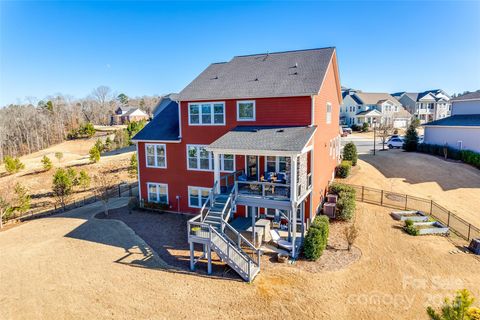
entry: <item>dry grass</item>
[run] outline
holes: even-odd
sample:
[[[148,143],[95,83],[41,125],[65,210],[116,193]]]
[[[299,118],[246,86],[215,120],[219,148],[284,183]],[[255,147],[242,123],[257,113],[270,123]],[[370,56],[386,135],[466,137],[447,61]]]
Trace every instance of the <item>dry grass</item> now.
[[[94,144],[97,138],[90,139],[82,139],[71,141],[67,141],[43,150],[24,156],[20,158],[25,165],[25,169],[14,175],[6,176],[5,170],[3,164],[0,168],[0,188],[11,188],[13,183],[19,183],[28,188],[32,198],[31,205],[36,210],[44,208],[50,208],[56,200],[52,196],[52,179],[55,168],[62,167],[66,168],[71,167],[78,171],[85,170],[88,174],[92,176],[101,172],[110,171],[118,176],[118,182],[134,180],[128,174],[127,170],[130,162],[130,158],[133,151],[124,152],[119,154],[113,154],[106,156],[102,156],[101,160],[95,164],[90,164],[88,152]],[[42,168],[41,160],[44,155],[48,156],[51,160],[54,166],[50,171],[45,172]],[[84,198],[92,196],[92,190],[81,191],[79,188],[71,199],[80,200]],[[63,152],[63,159],[59,162],[55,157],[55,152]]]
[[[376,155],[362,155],[352,176],[345,181],[351,183],[411,195],[433,200],[479,228],[480,226],[480,181],[480,170],[462,163],[446,161],[441,158],[425,154],[404,152],[400,150],[379,151]]]
[[[480,298],[480,261],[471,255],[463,253],[451,254],[458,249],[448,238],[433,236],[412,237],[400,230],[399,223],[391,219],[387,209],[360,203],[356,223],[361,231],[355,246],[363,253],[360,260],[339,271],[308,271],[293,265],[278,264],[273,267],[265,266],[253,284],[164,269],[162,261],[154,258],[145,243],[120,221],[92,219],[93,214],[102,210],[100,205],[81,208],[70,214],[32,221],[0,233],[0,302],[0,318],[5,319],[94,319],[163,319],[194,318],[201,319],[224,318],[249,319],[255,318],[338,319],[426,319],[426,305],[439,305],[444,296],[450,295],[457,289],[466,288]],[[158,233],[167,232],[159,228]]]

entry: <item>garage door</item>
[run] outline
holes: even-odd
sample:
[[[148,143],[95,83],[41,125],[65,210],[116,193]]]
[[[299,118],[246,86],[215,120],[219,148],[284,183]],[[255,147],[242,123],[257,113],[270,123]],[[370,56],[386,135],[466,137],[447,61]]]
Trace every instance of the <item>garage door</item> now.
[[[394,120],[393,126],[396,128],[406,128],[407,126],[407,120]]]

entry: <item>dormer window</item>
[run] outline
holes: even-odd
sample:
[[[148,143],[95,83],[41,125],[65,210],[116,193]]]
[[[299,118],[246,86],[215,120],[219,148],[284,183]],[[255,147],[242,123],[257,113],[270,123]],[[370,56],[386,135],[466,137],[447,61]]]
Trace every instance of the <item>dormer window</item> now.
[[[237,101],[237,121],[255,121],[256,114],[255,105],[255,101],[251,100],[253,101]]]

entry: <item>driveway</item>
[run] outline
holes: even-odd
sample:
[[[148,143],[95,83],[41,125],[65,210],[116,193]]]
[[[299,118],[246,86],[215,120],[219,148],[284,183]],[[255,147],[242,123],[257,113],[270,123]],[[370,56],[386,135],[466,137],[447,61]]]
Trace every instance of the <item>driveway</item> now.
[[[341,137],[342,143],[342,149],[347,143],[352,142],[356,145],[358,154],[369,154],[373,153],[374,145],[374,137],[372,132],[364,133],[355,133],[357,132],[351,134],[346,137]],[[382,144],[381,139],[377,137],[375,149],[378,150],[382,149]]]

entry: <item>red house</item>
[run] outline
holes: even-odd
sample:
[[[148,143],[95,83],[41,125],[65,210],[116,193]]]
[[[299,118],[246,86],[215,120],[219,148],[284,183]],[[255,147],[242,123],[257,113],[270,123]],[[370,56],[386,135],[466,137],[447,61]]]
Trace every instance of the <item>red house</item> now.
[[[238,56],[227,62],[213,63],[179,93],[177,102],[168,105],[133,139],[137,146],[139,169],[139,192],[142,203],[165,203],[169,210],[197,214],[189,223],[188,231],[191,248],[191,267],[195,265],[193,243],[203,243],[205,256],[211,261],[210,252],[214,251],[247,281],[252,279],[260,269],[259,248],[262,242],[272,236],[273,240],[296,256],[306,228],[319,211],[328,185],[334,176],[334,171],[339,159],[340,144],[339,131],[339,106],[341,102],[341,92],[335,47],[317,49]],[[275,228],[282,229],[287,235],[285,239],[279,238]]]

